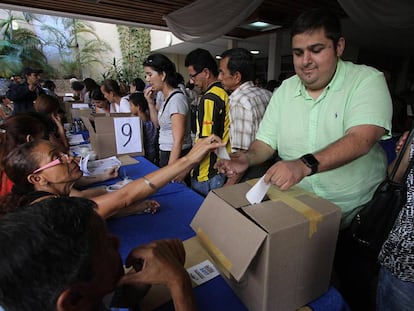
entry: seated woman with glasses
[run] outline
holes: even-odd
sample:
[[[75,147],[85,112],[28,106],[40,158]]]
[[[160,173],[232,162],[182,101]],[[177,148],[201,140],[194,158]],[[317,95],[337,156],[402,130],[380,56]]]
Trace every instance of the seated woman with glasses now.
[[[19,207],[37,202],[49,197],[70,196],[74,184],[82,176],[82,172],[73,157],[62,153],[56,145],[44,140],[34,140],[17,147],[6,156],[3,163],[5,172],[14,184],[12,192],[0,200],[0,215]],[[99,215],[106,218],[133,206],[153,193],[172,180],[185,169],[190,169],[203,159],[206,154],[223,145],[218,137],[213,135],[199,141],[188,154],[169,165],[151,173],[126,185],[117,191],[90,198],[97,203]],[[154,212],[158,209],[158,205],[154,205],[149,208]],[[149,209],[144,204],[144,209]]]

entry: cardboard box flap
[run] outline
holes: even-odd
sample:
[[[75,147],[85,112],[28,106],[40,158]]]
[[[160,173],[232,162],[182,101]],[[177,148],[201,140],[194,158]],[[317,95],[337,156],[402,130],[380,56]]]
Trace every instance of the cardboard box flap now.
[[[239,211],[229,204],[224,201],[212,190],[206,198],[191,223],[191,226],[195,231],[203,246],[214,260],[219,269],[229,277],[229,273],[238,281],[240,281],[259,249],[266,237],[267,233]]]
[[[246,183],[241,183],[233,185],[230,187],[224,187],[211,190],[215,193],[223,200],[235,208],[238,208],[250,205],[249,201],[246,199],[245,194],[250,190],[251,186]]]
[[[89,133],[96,133],[95,129],[92,124],[90,118],[88,117],[81,116],[81,119]]]

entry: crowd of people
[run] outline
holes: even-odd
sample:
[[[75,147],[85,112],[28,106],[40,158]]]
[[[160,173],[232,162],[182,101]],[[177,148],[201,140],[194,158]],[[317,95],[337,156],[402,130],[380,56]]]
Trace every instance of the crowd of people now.
[[[95,113],[123,112],[138,116],[143,124],[145,156],[161,168],[109,194],[103,189],[79,191],[77,186],[116,177],[118,173],[116,168],[93,180],[83,177],[77,159],[68,154],[69,147],[62,124],[63,117],[53,81],[39,85],[41,70],[25,68],[23,81],[14,81],[5,97],[10,100],[8,113],[0,116],[4,120],[0,127],[0,216],[0,232],[2,267],[0,274],[0,305],[6,310],[67,310],[71,309],[99,310],[104,296],[122,286],[129,286],[138,291],[143,289],[142,284],[165,284],[170,289],[176,310],[196,310],[188,276],[183,267],[185,255],[181,240],[156,241],[132,250],[125,265],[134,267],[135,271],[123,276],[116,238],[109,235],[102,220],[129,209],[154,213],[160,208],[158,202],[145,199],[170,181],[183,182],[205,197],[211,190],[263,176],[266,182],[286,190],[296,185],[336,204],[343,212],[336,248],[333,273],[335,284],[352,310],[398,310],[411,310],[414,305],[414,267],[413,171],[409,174],[407,182],[407,200],[377,262],[365,257],[349,234],[348,227],[356,213],[369,202],[375,190],[387,174],[387,158],[379,142],[391,137],[392,102],[383,73],[371,67],[341,60],[346,45],[338,18],[326,9],[314,9],[301,14],[291,28],[291,41],[295,75],[282,81],[274,81],[267,87],[255,85],[254,57],[245,49],[235,48],[223,52],[218,65],[209,51],[198,48],[186,55],[185,64],[191,87],[186,89],[182,76],[168,57],[158,53],[149,55],[143,63],[145,82],[138,78],[131,82],[129,89],[113,79],[106,79],[100,84],[89,78],[82,81],[74,79],[71,85],[77,99],[87,103]],[[223,147],[230,155],[230,159],[222,159],[213,151]],[[33,271],[44,271],[34,285]],[[99,265],[95,258],[108,257],[108,263]],[[414,156],[413,146],[406,157],[406,162]],[[200,95],[192,95],[193,86]],[[381,266],[378,280],[378,262]],[[50,228],[47,223],[57,224]]]

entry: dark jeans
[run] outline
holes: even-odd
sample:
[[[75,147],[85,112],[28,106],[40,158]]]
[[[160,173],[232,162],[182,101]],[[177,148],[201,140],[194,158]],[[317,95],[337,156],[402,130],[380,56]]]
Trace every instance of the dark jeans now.
[[[410,311],[414,310],[414,282],[403,281],[394,276],[387,268],[381,266],[379,275],[377,295],[377,311]]]

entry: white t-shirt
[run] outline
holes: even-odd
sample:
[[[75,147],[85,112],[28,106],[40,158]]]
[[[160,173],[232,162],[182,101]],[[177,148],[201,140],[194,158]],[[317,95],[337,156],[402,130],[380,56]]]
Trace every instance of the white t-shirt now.
[[[115,103],[111,103],[110,108],[110,112],[113,113],[129,113],[131,112],[130,108],[129,99],[129,95],[128,95],[121,98],[120,104]]]

